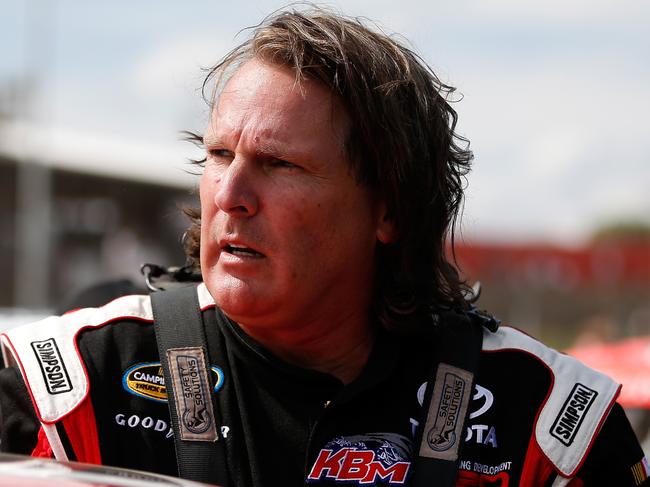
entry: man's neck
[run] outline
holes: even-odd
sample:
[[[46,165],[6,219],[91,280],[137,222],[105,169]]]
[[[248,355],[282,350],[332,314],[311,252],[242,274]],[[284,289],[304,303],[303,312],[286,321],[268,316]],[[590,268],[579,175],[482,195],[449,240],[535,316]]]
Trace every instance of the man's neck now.
[[[374,331],[367,318],[361,320],[357,317],[349,316],[342,321],[304,324],[299,327],[290,327],[269,330],[257,327],[250,327],[240,323],[240,327],[251,337],[281,359],[296,366],[331,374],[346,384],[351,382],[359,376],[368,359],[374,343]]]

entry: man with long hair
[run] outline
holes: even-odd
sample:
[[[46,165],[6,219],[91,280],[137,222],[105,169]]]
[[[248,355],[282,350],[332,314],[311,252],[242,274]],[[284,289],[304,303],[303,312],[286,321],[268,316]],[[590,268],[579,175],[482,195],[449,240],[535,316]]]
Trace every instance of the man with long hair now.
[[[212,111],[205,132],[192,137],[205,147],[200,184],[200,209],[188,211],[193,222],[186,240],[187,254],[205,281],[194,290],[205,340],[197,357],[185,347],[159,352],[151,322],[164,321],[146,296],[125,297],[99,309],[84,310],[6,334],[4,344],[22,373],[10,368],[1,375],[2,448],[174,474],[186,459],[175,460],[174,443],[209,440],[220,451],[207,479],[232,485],[476,485],[641,485],[648,466],[620,406],[615,401],[621,386],[512,328],[473,308],[470,289],[463,283],[445,250],[451,244],[472,156],[467,141],[454,132],[457,116],[447,100],[454,89],[442,83],[423,60],[397,41],[357,20],[319,9],[277,12],[252,30],[252,35],[211,70],[204,85]],[[209,398],[193,379],[203,360],[210,381]],[[162,371],[167,359],[178,365],[177,375]],[[173,431],[167,404],[180,422]]]

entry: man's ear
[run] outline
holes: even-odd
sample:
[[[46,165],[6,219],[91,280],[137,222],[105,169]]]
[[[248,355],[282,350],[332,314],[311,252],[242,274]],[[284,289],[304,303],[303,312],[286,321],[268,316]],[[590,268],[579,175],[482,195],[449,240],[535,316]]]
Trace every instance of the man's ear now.
[[[395,225],[393,219],[389,217],[386,204],[382,201],[379,205],[379,211],[377,229],[376,233],[378,241],[384,244],[390,244],[395,240],[396,234]]]

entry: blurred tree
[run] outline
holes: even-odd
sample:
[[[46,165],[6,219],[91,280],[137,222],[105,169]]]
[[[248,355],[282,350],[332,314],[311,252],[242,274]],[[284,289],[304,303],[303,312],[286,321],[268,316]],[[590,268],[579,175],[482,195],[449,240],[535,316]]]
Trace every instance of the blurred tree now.
[[[650,222],[635,220],[621,220],[619,221],[613,221],[602,225],[595,230],[592,236],[592,242],[596,244],[605,242],[616,241],[628,241],[640,243],[646,243],[650,245]]]

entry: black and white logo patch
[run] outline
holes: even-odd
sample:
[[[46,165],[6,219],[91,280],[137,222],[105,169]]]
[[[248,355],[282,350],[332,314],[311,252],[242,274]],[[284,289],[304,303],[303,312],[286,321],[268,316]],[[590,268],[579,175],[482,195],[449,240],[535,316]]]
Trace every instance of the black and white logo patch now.
[[[580,383],[576,383],[555,420],[550,431],[551,435],[567,446],[571,445],[588,411],[598,394],[598,392]]]
[[[204,353],[202,347],[188,347],[190,348],[168,349],[167,354],[175,395],[175,403],[180,429],[182,440],[199,441],[216,441],[218,437],[210,393],[210,386]]]
[[[458,458],[458,450],[462,436],[462,429],[472,391],[472,383],[473,375],[467,371],[441,362],[438,367],[430,404],[419,452],[420,456],[445,460],[454,461]]]
[[[50,338],[45,340],[31,342],[31,346],[37,358],[47,389],[50,394],[58,394],[71,391],[73,388],[70,378],[54,338]]]

